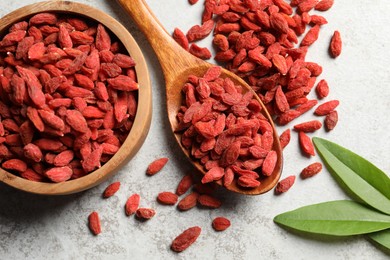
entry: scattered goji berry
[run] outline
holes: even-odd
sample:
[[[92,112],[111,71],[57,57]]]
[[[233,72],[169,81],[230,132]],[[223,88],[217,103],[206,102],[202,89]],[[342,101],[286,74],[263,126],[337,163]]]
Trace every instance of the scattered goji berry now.
[[[310,137],[303,132],[301,130],[299,133],[299,143],[302,151],[305,155],[314,156],[315,156],[314,146],[312,142]]]
[[[326,116],[324,122],[326,129],[329,131],[333,130],[336,125],[337,125],[338,119],[338,113],[335,109],[328,114]]]
[[[295,175],[291,175],[282,180],[278,182],[277,186],[275,188],[275,193],[278,194],[284,193],[288,191],[293,185],[295,181]]]
[[[140,195],[138,194],[132,194],[127,200],[125,206],[125,213],[128,217],[129,216],[135,213],[137,210],[139,206],[140,200]]]
[[[217,231],[223,231],[230,227],[231,223],[230,220],[224,217],[217,217],[213,219],[212,223],[212,227]]]
[[[154,160],[152,163],[150,163],[146,171],[146,174],[149,175],[153,175],[160,171],[166,164],[167,163],[169,159],[165,157]]]
[[[305,179],[313,176],[319,173],[322,169],[322,164],[318,162],[316,162],[309,165],[302,170],[300,174],[301,178]]]
[[[112,196],[119,190],[120,186],[120,182],[114,182],[107,186],[103,193],[103,198],[108,198]]]
[[[195,226],[189,228],[184,231],[174,239],[171,245],[171,249],[176,252],[181,252],[185,250],[195,242],[199,236],[201,232],[201,228],[199,226]]]
[[[341,53],[342,49],[342,42],[340,32],[336,30],[333,35],[330,42],[329,49],[331,56],[334,58],[338,57]]]
[[[154,209],[148,208],[138,208],[136,211],[136,216],[140,219],[144,220],[148,220],[152,218],[156,213]]]
[[[95,211],[88,216],[88,225],[91,232],[95,235],[97,235],[101,233],[101,226],[99,214]]]
[[[162,192],[158,194],[157,199],[161,204],[168,205],[172,205],[176,204],[176,203],[178,199],[178,195],[174,193],[170,192]]]
[[[311,120],[313,121],[309,121],[295,125],[294,124],[294,129],[298,131],[301,131],[306,133],[309,132],[313,132],[321,128],[322,127],[322,123],[320,121],[316,120]]]
[[[332,101],[328,101],[318,106],[314,112],[315,115],[322,116],[326,115],[333,111],[339,105],[339,101],[337,100],[330,100]]]

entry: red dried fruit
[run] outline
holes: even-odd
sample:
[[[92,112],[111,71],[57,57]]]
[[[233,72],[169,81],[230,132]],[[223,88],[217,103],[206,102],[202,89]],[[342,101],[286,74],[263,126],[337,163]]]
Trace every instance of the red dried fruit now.
[[[44,181],[44,176],[41,175],[37,173],[33,170],[28,168],[25,172],[20,173],[20,176],[28,180],[33,181],[40,182]]]
[[[97,28],[95,46],[96,44],[96,48],[100,51],[106,50],[110,50],[111,46],[111,39],[108,33],[103,25],[99,24],[98,24]]]
[[[222,204],[222,202],[218,199],[209,195],[203,194],[204,195],[200,195],[197,199],[198,203],[202,206],[215,209],[215,208],[219,208]]]
[[[332,100],[324,103],[317,107],[315,111],[314,112],[315,115],[322,116],[326,115],[333,111],[339,104],[339,101],[337,100]]]
[[[197,44],[193,43],[192,43],[189,49],[189,52],[195,56],[201,59],[205,60],[210,59],[212,55],[208,48],[204,47],[199,47]]]
[[[309,46],[313,44],[318,38],[320,29],[320,27],[319,25],[315,25],[309,30],[302,40],[300,46]]]
[[[117,55],[116,53],[112,61],[112,62],[117,65],[121,68],[124,69],[128,69],[134,67],[136,64],[133,58],[128,55],[123,54],[119,53]]]
[[[333,130],[336,125],[337,125],[338,119],[338,114],[336,110],[332,111],[326,115],[324,122],[326,129],[329,131]]]
[[[201,181],[203,183],[207,183],[221,179],[224,175],[224,169],[220,167],[214,167],[207,171],[206,173],[203,177]]]
[[[101,227],[100,218],[98,213],[94,211],[88,217],[88,225],[91,232],[95,235],[97,235],[101,233]]]
[[[98,148],[91,152],[91,153],[88,157],[84,159],[82,163],[82,167],[84,170],[84,171],[88,173],[91,172],[97,168],[100,168],[101,166],[100,159],[101,161],[102,152],[102,148],[100,145]]]
[[[309,165],[302,170],[300,174],[301,178],[303,178],[304,179],[309,178],[319,173],[322,169],[322,164],[318,162],[316,162]]]
[[[174,239],[171,245],[171,249],[176,252],[181,252],[185,250],[195,242],[199,236],[201,232],[201,228],[199,226],[195,226],[189,228],[184,231]]]
[[[213,20],[209,20],[205,22],[201,25],[202,26],[196,25],[190,28],[186,35],[189,42],[200,40],[207,37],[211,32],[213,29],[214,25],[214,21]]]
[[[285,112],[290,109],[290,107],[286,97],[280,85],[279,85],[276,90],[275,95],[275,102],[277,107],[280,112]]]
[[[196,206],[197,200],[199,196],[200,195],[196,192],[193,192],[191,193],[179,201],[177,208],[182,211],[185,211],[190,209]]]
[[[309,156],[315,156],[315,152],[313,144],[310,137],[303,132],[299,132],[299,141],[301,149],[303,153]]]
[[[146,174],[151,176],[152,175],[156,174],[158,172],[165,166],[169,159],[169,158],[164,157],[162,158],[156,159],[156,160],[149,164],[149,165],[146,171]]]
[[[175,28],[172,36],[175,41],[183,48],[188,51],[189,49],[189,43],[187,38],[183,32],[178,28]]]
[[[120,186],[120,182],[114,182],[107,186],[103,193],[103,198],[108,198],[112,196],[119,190]]]
[[[270,176],[273,172],[275,168],[277,161],[278,160],[276,151],[273,151],[273,150],[269,152],[264,160],[262,167],[262,174],[266,176]]]
[[[305,0],[303,1],[299,1],[298,8],[298,9],[301,13],[308,12],[313,9],[318,2],[318,0]]]
[[[289,143],[291,138],[291,131],[290,129],[286,129],[280,136],[279,138],[280,144],[283,150]]]
[[[227,168],[226,170],[225,168],[225,173],[223,179],[223,183],[224,187],[228,187],[233,183],[234,177],[234,173],[232,169],[231,168]]]
[[[289,27],[287,22],[284,17],[281,13],[276,12],[274,13],[273,13],[269,16],[270,26],[277,31],[281,33],[287,33]]]
[[[51,112],[44,110],[38,110],[38,112],[42,120],[46,125],[50,127],[61,131],[64,130],[65,126],[64,122],[61,118],[57,116],[52,112]]]
[[[333,5],[334,4],[334,0],[323,0],[319,1],[315,6],[314,9],[318,11],[326,11],[330,9]]]
[[[178,195],[174,193],[170,192],[162,192],[158,194],[157,199],[159,203],[166,205],[175,205],[178,200]]]
[[[298,131],[306,132],[313,132],[321,128],[322,127],[322,123],[320,121],[316,120],[311,120],[313,121],[308,121],[300,124],[294,125],[294,129]]]
[[[66,181],[70,179],[73,173],[73,170],[68,166],[65,166],[61,167],[55,167],[50,169],[45,172],[45,175],[52,181],[57,183]]]
[[[135,213],[137,210],[139,206],[140,200],[140,196],[137,194],[132,194],[127,200],[125,206],[125,213],[128,217],[129,216]]]
[[[42,59],[44,54],[46,51],[46,49],[43,42],[39,42],[34,44],[29,48],[28,53],[28,58],[31,60],[40,60]]]
[[[53,164],[58,167],[69,165],[69,163],[73,160],[74,156],[74,152],[71,150],[65,150],[57,155],[54,159],[54,163]]]
[[[323,79],[317,84],[316,89],[315,88],[318,98],[321,99],[327,97],[329,93],[329,87],[327,81]]]
[[[187,192],[189,189],[193,184],[193,179],[191,175],[185,175],[181,180],[178,185],[176,190],[176,194],[179,196],[180,196]]]
[[[4,161],[2,164],[2,168],[6,169],[7,170],[15,171],[20,172],[18,173],[25,172],[27,169],[27,164],[23,161],[19,159],[11,159]]]
[[[67,110],[66,113],[66,121],[69,125],[71,127],[75,130],[81,133],[86,133],[89,129],[85,118],[82,114],[82,113],[76,110]]]
[[[275,194],[279,194],[287,192],[293,185],[296,177],[293,175],[291,175],[284,179],[278,182],[278,183],[275,188]]]
[[[26,82],[28,94],[33,103],[38,107],[41,108],[45,105],[45,97],[43,92],[42,91],[42,86],[39,81],[38,79],[33,72],[25,68],[19,67],[21,66],[16,66],[16,68],[18,72],[22,79]]]
[[[0,47],[5,47],[13,45],[19,42],[25,37],[26,33],[26,31],[22,30],[16,30],[18,31],[13,31],[5,35],[0,43]]]
[[[237,183],[240,186],[246,188],[253,188],[257,187],[261,185],[261,182],[257,180],[251,176],[249,176],[243,175],[238,178]]]
[[[335,31],[332,37],[330,42],[329,51],[332,57],[334,58],[338,57],[341,53],[342,49],[342,43],[341,36],[339,31]]]
[[[125,91],[131,91],[138,90],[139,87],[137,82],[135,81],[130,77],[123,75],[119,75],[118,77],[106,79],[110,87],[114,88],[113,89]]]
[[[42,153],[42,152],[39,147],[31,143],[29,143],[23,147],[24,155],[27,158],[32,160],[36,162],[40,162],[41,161],[43,156]]]
[[[44,24],[55,25],[57,22],[57,16],[55,15],[56,14],[43,12],[35,15],[29,19],[30,26],[31,25],[40,25]]]
[[[152,218],[156,213],[154,209],[148,208],[138,208],[136,211],[136,216],[140,219],[144,220],[148,220]]]
[[[230,227],[231,224],[229,219],[228,219],[224,217],[217,217],[213,219],[212,223],[212,227],[217,231],[223,231]]]

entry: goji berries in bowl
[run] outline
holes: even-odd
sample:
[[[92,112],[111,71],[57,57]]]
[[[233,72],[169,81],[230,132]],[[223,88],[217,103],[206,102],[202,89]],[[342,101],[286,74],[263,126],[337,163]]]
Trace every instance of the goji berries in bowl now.
[[[0,181],[21,190],[37,194],[56,195],[75,193],[93,187],[108,178],[133,157],[144,142],[150,126],[151,116],[151,90],[148,71],[142,52],[129,32],[116,20],[103,12],[83,4],[66,1],[48,1],[25,6],[0,19]]]

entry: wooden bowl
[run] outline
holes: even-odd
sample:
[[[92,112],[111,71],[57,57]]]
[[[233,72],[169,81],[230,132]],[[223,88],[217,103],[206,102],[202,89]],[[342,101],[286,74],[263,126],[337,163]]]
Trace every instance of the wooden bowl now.
[[[119,150],[111,159],[100,168],[80,178],[59,183],[37,182],[31,181],[17,176],[0,168],[0,180],[10,186],[31,193],[47,195],[64,195],[79,192],[88,189],[97,185],[104,181],[115,173],[135,155],[142,145],[150,128],[152,108],[151,91],[151,86],[147,66],[141,50],[132,36],[118,21],[101,11],[83,4],[67,1],[47,1],[29,5],[16,10],[0,19],[0,35],[4,35],[4,31],[8,29],[11,25],[41,12],[50,12],[72,14],[96,21],[102,24],[117,36],[136,63],[135,69],[140,87],[138,91],[138,107],[131,131]]]

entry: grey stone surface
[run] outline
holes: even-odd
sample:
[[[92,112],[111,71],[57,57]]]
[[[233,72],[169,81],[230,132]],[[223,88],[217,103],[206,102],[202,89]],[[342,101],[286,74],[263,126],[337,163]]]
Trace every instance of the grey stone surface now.
[[[213,211],[195,208],[187,212],[179,212],[173,207],[158,205],[155,199],[160,191],[173,191],[182,175],[191,170],[174,141],[165,115],[164,84],[162,72],[155,56],[143,35],[115,1],[93,0],[78,1],[104,10],[124,24],[137,40],[146,57],[153,84],[153,120],[149,135],[139,153],[117,174],[105,183],[82,193],[60,197],[46,197],[22,193],[0,183],[0,259],[314,259],[389,259],[361,236],[342,239],[311,239],[290,233],[274,224],[272,220],[277,214],[310,204],[347,198],[326,170],[314,178],[304,181],[297,177],[296,185],[286,194],[277,197],[272,192],[256,197],[246,197],[221,191],[219,195],[225,202],[221,208]],[[330,21],[320,32],[320,40],[310,47],[307,60],[317,62],[323,66],[325,72],[318,78],[326,78],[331,88],[330,96],[326,100],[339,99],[341,103],[338,109],[340,120],[334,131],[328,133],[321,129],[316,135],[329,139],[347,147],[371,161],[384,171],[390,174],[390,137],[389,130],[390,93],[389,86],[390,78],[389,53],[390,33],[390,2],[386,0],[369,1],[357,0],[336,1],[332,10],[322,14]],[[177,26],[186,32],[193,24],[199,23],[203,1],[191,7],[186,0],[146,0],[169,33]],[[312,162],[319,160],[318,156],[309,159],[300,155],[296,133],[292,132],[292,141],[286,149],[283,176],[298,175],[300,170]],[[141,222],[124,215],[123,207],[127,197],[135,192],[141,195],[141,206],[156,208],[157,214],[151,221]],[[202,234],[194,245],[181,254],[173,253],[169,248],[172,239],[186,228],[195,225],[202,226]],[[342,55],[336,60],[329,58],[327,51],[330,37],[335,29],[340,30],[344,43]],[[145,176],[145,170],[149,162],[161,156],[166,156],[171,159],[162,172],[152,177]],[[102,233],[95,238],[87,229],[87,217],[92,210],[99,211],[102,222]],[[211,228],[211,219],[221,215],[229,218],[233,226],[224,232],[218,233]],[[23,5],[36,2],[32,0],[0,1],[0,17]],[[101,192],[112,181],[122,181],[121,190],[114,196],[104,201],[101,197]],[[301,122],[315,118],[310,112],[294,122]],[[203,40],[199,45],[210,46],[210,40]],[[291,125],[277,128],[280,133]]]

